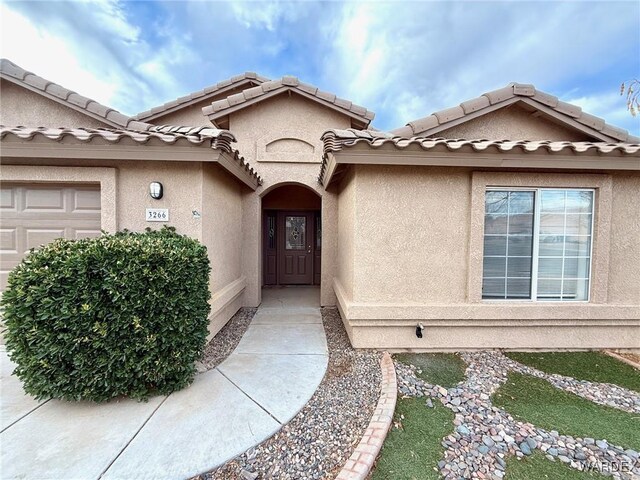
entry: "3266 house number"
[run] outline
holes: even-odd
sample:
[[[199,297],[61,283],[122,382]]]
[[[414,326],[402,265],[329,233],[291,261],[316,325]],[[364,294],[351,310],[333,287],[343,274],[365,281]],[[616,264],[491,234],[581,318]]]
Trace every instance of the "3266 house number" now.
[[[169,209],[160,209],[146,208],[146,221],[151,222],[169,222]]]

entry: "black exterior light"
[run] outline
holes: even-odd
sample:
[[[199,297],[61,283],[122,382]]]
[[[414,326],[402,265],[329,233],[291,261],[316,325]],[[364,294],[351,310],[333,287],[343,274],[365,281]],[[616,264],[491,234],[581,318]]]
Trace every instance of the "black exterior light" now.
[[[422,323],[418,323],[416,327],[416,334],[417,338],[423,338],[423,334],[424,326]]]
[[[163,196],[163,185],[159,182],[155,182],[155,181],[150,183],[149,187],[149,191],[150,195],[152,198],[157,200],[162,198]]]

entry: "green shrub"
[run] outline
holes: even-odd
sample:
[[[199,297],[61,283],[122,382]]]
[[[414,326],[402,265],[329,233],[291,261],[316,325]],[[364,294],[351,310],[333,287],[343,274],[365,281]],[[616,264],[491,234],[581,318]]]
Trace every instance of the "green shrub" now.
[[[6,328],[5,339],[10,358],[18,365],[14,373],[23,381],[25,391],[38,398],[103,401],[122,395],[144,400],[153,394],[167,394],[191,384],[195,374],[194,362],[201,356],[206,342],[210,295],[208,287],[210,267],[206,248],[195,240],[177,234],[173,228],[136,233],[126,231],[93,239],[73,240],[59,239],[37,250],[32,250],[10,274],[1,302]]]

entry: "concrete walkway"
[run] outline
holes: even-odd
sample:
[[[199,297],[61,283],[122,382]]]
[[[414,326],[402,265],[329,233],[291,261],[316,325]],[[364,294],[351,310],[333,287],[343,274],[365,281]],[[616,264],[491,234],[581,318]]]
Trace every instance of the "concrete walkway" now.
[[[262,303],[236,350],[216,368],[199,375],[189,388],[165,397],[155,397],[144,403],[126,400],[104,404],[72,403],[54,400],[37,402],[23,393],[20,381],[10,374],[14,367],[4,350],[0,351],[2,391],[0,397],[0,476],[4,479],[183,479],[212,469],[273,435],[305,405],[323,378],[328,362],[327,345],[319,309],[319,292],[317,288],[291,288],[264,290]]]

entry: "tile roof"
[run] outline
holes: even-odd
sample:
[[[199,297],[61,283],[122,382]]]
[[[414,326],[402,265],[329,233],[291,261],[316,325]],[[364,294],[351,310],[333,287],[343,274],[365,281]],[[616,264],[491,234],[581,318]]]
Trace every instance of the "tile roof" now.
[[[219,82],[202,90],[180,97],[174,100],[155,107],[151,109],[137,114],[134,118],[140,120],[151,120],[199,101],[205,100],[206,98],[221,94],[234,89],[244,84],[251,84],[258,85],[269,81],[270,79],[259,75],[254,72],[246,72],[244,73]]]
[[[594,130],[610,138],[624,142],[639,142],[640,138],[632,136],[625,130],[608,124],[602,119],[582,111],[581,107],[561,101],[557,97],[538,90],[531,84],[511,83],[505,87],[485,93],[479,97],[463,102],[457,106],[435,112],[428,116],[409,122],[405,126],[391,131],[392,134],[407,137],[420,135],[429,136],[447,128],[450,123],[470,115],[501,104],[516,99],[530,99],[559,114],[567,116],[584,126]]]
[[[151,126],[149,130],[141,131],[126,129],[58,128],[17,126],[13,127],[0,125],[0,142],[10,135],[21,140],[31,141],[38,137],[57,142],[64,140],[67,136],[84,143],[90,143],[95,139],[101,139],[113,144],[123,141],[131,141],[141,145],[152,144],[185,146],[190,145],[207,147],[223,151],[231,155],[236,162],[245,170],[246,174],[255,179],[259,185],[263,180],[258,174],[231,145],[236,139],[229,131],[206,127],[186,127],[166,125],[162,126]]]
[[[265,82],[257,86],[214,102],[202,109],[204,115],[212,121],[244,107],[287,91],[293,91],[357,119],[365,125],[369,124],[374,117],[374,113],[347,100],[338,97],[334,94],[323,91],[314,86],[300,81],[297,77],[285,76],[280,79]]]
[[[187,127],[167,126],[153,127],[145,131],[140,131],[128,129],[88,128],[59,128],[15,126],[17,127],[0,126],[0,138],[10,135],[26,140],[31,140],[35,137],[40,136],[45,137],[51,140],[59,141],[68,136],[72,137],[83,142],[90,142],[96,138],[101,138],[111,143],[117,143],[126,138],[141,144],[145,144],[152,140],[157,139],[168,145],[180,143],[189,143],[202,146],[207,140],[217,141],[220,149],[231,152],[231,142],[235,141],[235,137],[228,131],[204,127]]]
[[[25,70],[7,59],[1,58],[0,63],[0,77],[44,96],[115,128],[125,128],[137,130],[148,130],[152,125],[134,119],[123,114],[112,108],[108,107],[45,79],[31,72]]]
[[[324,152],[334,152],[363,143],[374,149],[387,145],[400,149],[405,149],[411,146],[418,146],[424,150],[441,149],[439,150],[478,152],[488,150],[499,152],[509,152],[524,153],[542,151],[549,153],[603,154],[614,153],[624,155],[631,155],[640,157],[640,143],[616,142],[579,142],[557,141],[529,141],[495,140],[479,139],[475,140],[457,139],[433,138],[423,136],[403,137],[384,132],[350,129],[343,130],[333,129],[325,132],[322,137],[324,144]]]
[[[350,129],[343,130],[333,129],[327,131],[322,135],[323,147],[323,163],[321,167],[320,179],[322,179],[326,167],[328,154],[336,152],[359,145],[365,145],[372,149],[379,149],[385,147],[391,147],[398,150],[404,150],[410,147],[418,148],[424,151],[471,153],[475,152],[496,153],[528,153],[613,156],[620,156],[637,157],[640,167],[640,143],[614,142],[525,141],[499,140],[480,139],[476,140],[433,138],[422,136],[404,137],[385,132]]]

